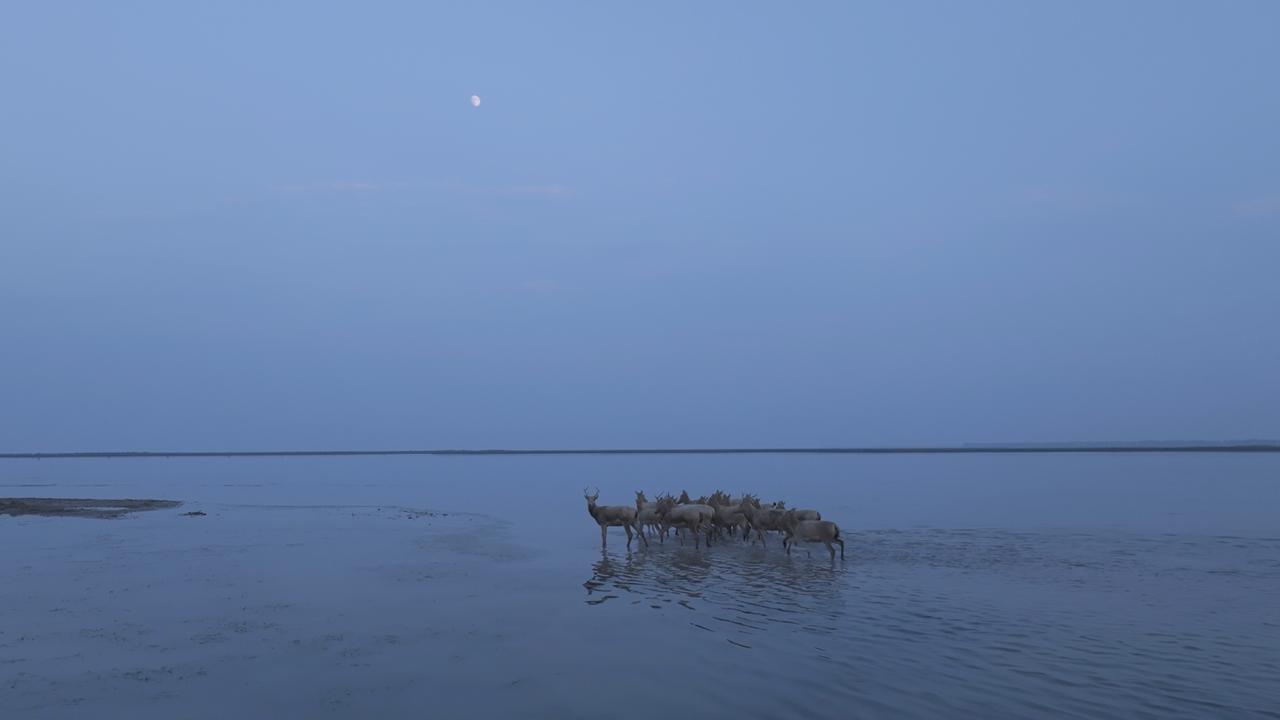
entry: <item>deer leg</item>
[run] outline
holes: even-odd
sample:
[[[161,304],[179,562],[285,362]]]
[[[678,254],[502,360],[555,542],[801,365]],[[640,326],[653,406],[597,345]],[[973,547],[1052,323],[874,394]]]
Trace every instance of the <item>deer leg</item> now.
[[[845,544],[842,538],[835,538],[834,542],[838,543],[840,547],[840,556],[842,560],[845,558],[844,552],[844,548]],[[834,559],[834,552],[833,557]]]
[[[629,550],[632,540],[632,530],[631,525],[627,524],[623,524],[624,529],[627,537],[627,543],[626,545]]]
[[[835,558],[835,551],[833,545],[831,541],[824,541],[824,545],[828,550],[833,561]]]
[[[602,548],[607,546],[607,526],[602,524],[600,527],[602,542]]]

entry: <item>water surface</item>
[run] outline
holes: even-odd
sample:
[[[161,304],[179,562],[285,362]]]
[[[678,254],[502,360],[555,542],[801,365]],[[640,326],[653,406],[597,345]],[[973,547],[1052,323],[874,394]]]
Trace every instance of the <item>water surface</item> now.
[[[0,517],[0,717],[220,717],[267,712],[283,718],[499,714],[542,717],[634,717],[681,713],[791,717],[1279,717],[1280,637],[1280,456],[1228,455],[1099,456],[692,456],[117,460],[0,462],[0,496],[151,497],[185,500],[185,507],[118,519]],[[627,551],[619,528],[604,551],[581,496],[584,485],[599,486],[602,502],[631,502],[634,490],[749,491],[819,509],[842,525],[849,557],[831,562],[820,546],[810,555],[735,543],[698,550],[671,542]]]

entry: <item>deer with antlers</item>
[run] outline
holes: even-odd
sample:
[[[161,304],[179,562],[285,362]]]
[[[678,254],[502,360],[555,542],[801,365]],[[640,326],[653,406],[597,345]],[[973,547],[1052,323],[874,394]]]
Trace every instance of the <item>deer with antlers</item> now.
[[[661,519],[658,514],[658,502],[650,502],[643,491],[636,491],[636,499],[637,523],[642,530],[650,530],[658,534],[661,543],[664,535],[658,532],[661,523]],[[661,500],[663,496],[659,495],[658,499]]]
[[[714,515],[712,520],[713,534],[718,539],[726,530],[731,538],[735,530],[742,529],[743,537],[746,538],[747,519],[740,506],[742,502],[733,500],[728,494],[720,490],[716,490],[708,499],[706,504],[714,508]]]
[[[628,506],[608,506],[596,505],[599,494],[598,488],[590,489],[584,488],[584,495],[589,513],[599,526],[601,533],[602,547],[607,547],[607,527],[620,526],[625,529],[627,537],[627,547],[630,548],[633,528],[640,537],[643,544],[647,547],[647,541],[640,526],[637,522],[637,512],[635,508]]]

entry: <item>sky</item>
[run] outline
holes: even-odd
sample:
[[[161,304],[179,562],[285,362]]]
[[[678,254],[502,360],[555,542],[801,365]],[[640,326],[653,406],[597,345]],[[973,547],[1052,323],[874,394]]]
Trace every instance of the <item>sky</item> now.
[[[1280,4],[1273,2],[891,2],[820,3],[13,2],[0,9],[0,451],[829,445],[1280,437]]]

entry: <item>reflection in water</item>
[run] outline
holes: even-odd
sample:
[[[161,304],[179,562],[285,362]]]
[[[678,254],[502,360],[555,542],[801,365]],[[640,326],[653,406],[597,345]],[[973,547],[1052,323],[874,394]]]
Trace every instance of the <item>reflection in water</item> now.
[[[721,623],[747,635],[774,626],[788,625],[818,632],[832,632],[843,608],[841,577],[847,572],[842,562],[807,562],[757,548],[721,546],[712,551],[683,548],[667,552],[631,552],[615,555],[603,550],[600,559],[593,563],[591,577],[584,582],[589,606],[630,597],[633,604],[645,604],[659,610],[673,606],[710,613],[709,622]],[[712,629],[693,621],[692,625],[708,630]]]
[[[689,639],[683,650],[720,661],[715,670],[765,686],[785,687],[824,707],[874,707],[882,717],[990,716],[991,698],[998,698],[1008,717],[1071,715],[1082,717],[1131,716],[1136,697],[1151,716],[1196,718],[1212,703],[1215,717],[1262,717],[1262,708],[1274,708],[1273,678],[1277,671],[1275,608],[1280,600],[1280,539],[1122,533],[923,529],[863,532],[850,539],[851,560],[842,563],[737,545],[600,554],[584,584],[587,604],[623,613],[669,643]],[[740,706],[741,697],[716,697],[717,708],[756,712],[758,698]],[[741,655],[715,654],[724,642],[745,649]],[[798,716],[794,705],[781,704],[774,716]],[[922,684],[948,688],[947,693],[921,693]],[[683,625],[697,633],[688,639],[678,631]],[[716,643],[699,645],[703,630]],[[698,685],[698,693],[714,693],[713,686]]]

